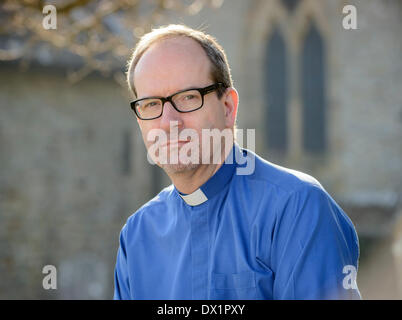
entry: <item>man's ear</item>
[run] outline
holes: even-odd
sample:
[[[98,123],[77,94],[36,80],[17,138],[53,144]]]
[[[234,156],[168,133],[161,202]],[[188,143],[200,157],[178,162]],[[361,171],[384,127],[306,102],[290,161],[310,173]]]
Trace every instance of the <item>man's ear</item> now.
[[[234,125],[236,120],[238,105],[239,97],[238,93],[236,89],[232,87],[228,87],[230,88],[227,88],[222,98],[224,99],[225,115],[225,121],[226,127],[232,128]]]

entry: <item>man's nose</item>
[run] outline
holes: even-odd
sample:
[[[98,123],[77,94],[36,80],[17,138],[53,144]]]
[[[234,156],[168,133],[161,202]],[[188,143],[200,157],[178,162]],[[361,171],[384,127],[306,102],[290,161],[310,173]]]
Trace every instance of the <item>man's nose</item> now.
[[[176,110],[171,103],[172,102],[166,101],[163,107],[163,111],[160,120],[160,127],[167,132],[170,130],[170,125],[171,121],[176,121],[178,122],[178,126],[181,127],[182,125],[181,113]]]

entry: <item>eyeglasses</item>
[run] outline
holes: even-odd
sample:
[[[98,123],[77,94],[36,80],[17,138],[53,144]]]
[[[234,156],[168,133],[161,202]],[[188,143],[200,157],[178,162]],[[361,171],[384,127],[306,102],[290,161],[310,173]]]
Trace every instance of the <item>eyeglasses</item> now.
[[[192,88],[180,91],[167,97],[161,97],[157,96],[144,98],[135,100],[129,104],[139,119],[144,120],[152,120],[161,117],[163,112],[163,107],[166,102],[170,102],[175,109],[179,112],[184,113],[196,111],[202,107],[204,103],[204,95],[214,91],[221,87],[224,87],[224,84],[219,82],[203,88]]]

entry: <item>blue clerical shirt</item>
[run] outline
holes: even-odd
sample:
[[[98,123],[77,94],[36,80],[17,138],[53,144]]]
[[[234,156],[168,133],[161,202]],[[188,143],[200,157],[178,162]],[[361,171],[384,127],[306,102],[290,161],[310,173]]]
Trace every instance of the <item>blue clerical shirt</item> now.
[[[352,222],[343,211],[316,180],[311,176],[270,163],[248,150],[240,149],[236,143],[228,159],[236,152],[253,159],[255,166],[251,175],[238,174],[239,164],[235,161],[226,161],[210,179],[192,194],[184,196],[172,185],[164,189],[154,198],[129,217],[120,234],[120,241],[115,270],[115,284],[114,299],[173,299],[177,300],[196,299],[360,299],[360,294],[355,281],[359,253],[358,238]]]

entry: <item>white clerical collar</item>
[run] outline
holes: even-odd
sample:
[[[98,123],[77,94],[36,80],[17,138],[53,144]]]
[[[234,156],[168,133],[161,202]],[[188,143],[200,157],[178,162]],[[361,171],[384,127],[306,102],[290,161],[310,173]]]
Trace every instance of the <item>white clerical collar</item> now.
[[[235,152],[242,152],[236,142],[233,146],[232,150],[225,161],[217,171],[211,178],[195,191],[190,194],[184,194],[177,191],[180,196],[188,205],[193,206],[197,206],[205,202],[221,192],[228,184],[234,174],[237,165],[236,161]]]
[[[181,197],[188,205],[192,206],[196,206],[201,204],[207,201],[208,199],[204,193],[201,189],[198,189],[191,194],[183,195],[179,193]]]

